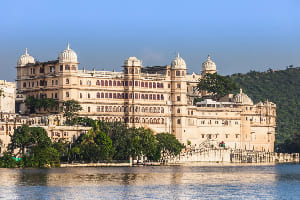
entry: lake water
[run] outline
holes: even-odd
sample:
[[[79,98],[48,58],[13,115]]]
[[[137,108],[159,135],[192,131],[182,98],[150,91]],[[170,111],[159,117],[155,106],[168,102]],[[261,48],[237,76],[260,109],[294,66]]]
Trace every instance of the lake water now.
[[[192,165],[186,166],[164,166],[142,167],[106,167],[72,168],[40,169],[0,169],[0,199],[111,199],[219,199],[300,199],[300,165],[220,165],[215,165],[199,166]]]

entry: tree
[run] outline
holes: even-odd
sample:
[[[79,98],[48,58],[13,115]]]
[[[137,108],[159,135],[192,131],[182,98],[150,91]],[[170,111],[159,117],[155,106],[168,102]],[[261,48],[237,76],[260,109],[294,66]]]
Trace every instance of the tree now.
[[[212,74],[208,73],[210,74],[205,74],[205,76],[201,79],[200,79],[198,84],[197,85],[197,89],[200,91],[207,91],[208,93],[212,93],[212,95],[213,99],[217,100],[233,91],[237,89],[237,87],[235,83],[230,79],[220,75],[216,73]]]
[[[162,152],[163,153],[163,157],[168,156],[177,156],[181,151],[184,147],[184,145],[179,142],[173,134],[165,133],[161,133],[156,135],[156,138],[158,142],[158,146]]]
[[[30,132],[30,129],[28,125],[23,125],[14,130],[14,134],[10,136],[11,138],[11,142],[8,147],[9,150],[13,153],[15,149],[19,149],[18,153],[15,154],[18,155],[24,155],[25,149],[27,147],[31,144],[32,140]]]
[[[78,112],[82,110],[82,108],[78,101],[73,100],[69,100],[67,101],[63,101],[62,104],[61,109],[63,113],[64,117],[66,117],[68,125],[69,124],[71,124],[74,119],[78,116]]]

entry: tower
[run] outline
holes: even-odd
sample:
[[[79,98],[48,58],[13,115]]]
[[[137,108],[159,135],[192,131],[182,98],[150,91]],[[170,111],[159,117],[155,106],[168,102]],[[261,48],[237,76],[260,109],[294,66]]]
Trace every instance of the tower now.
[[[187,109],[186,111],[187,105],[187,87],[186,72],[187,70],[185,61],[180,57],[178,52],[177,57],[172,61],[171,66],[171,92],[172,112],[172,116],[171,114],[172,122],[172,132],[182,143],[186,143],[185,139],[185,135],[187,131],[186,123]]]

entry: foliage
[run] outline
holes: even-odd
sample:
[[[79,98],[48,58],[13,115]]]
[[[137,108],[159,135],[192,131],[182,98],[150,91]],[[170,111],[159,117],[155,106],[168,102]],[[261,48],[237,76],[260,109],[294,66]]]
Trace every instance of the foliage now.
[[[205,74],[205,76],[199,80],[199,82],[197,86],[197,89],[200,91],[207,91],[207,92],[212,94],[212,96],[214,99],[218,99],[224,96],[237,89],[237,87],[235,83],[230,79],[226,77],[220,75],[216,73],[212,74],[208,73],[209,74]]]
[[[70,152],[69,154],[71,144],[70,142],[62,138],[57,141],[55,141],[52,143],[52,147],[57,150],[60,156],[60,160],[63,161],[67,161],[69,160],[69,156]]]
[[[29,114],[36,113],[36,109],[43,108],[49,112],[49,109],[53,109],[55,107],[56,103],[54,99],[50,98],[43,98],[37,99],[32,96],[28,96],[25,101],[25,105],[29,108]]]
[[[40,168],[49,167],[55,167],[60,165],[60,155],[58,151],[52,147],[44,147],[36,146],[31,148],[31,152],[30,155],[24,155],[23,157],[24,163],[24,167],[36,167]]]
[[[156,137],[158,141],[158,146],[161,150],[163,154],[163,156],[175,156],[179,154],[184,147],[184,145],[179,142],[173,134],[165,133],[159,133],[161,134],[157,134]]]
[[[76,101],[72,99],[73,100],[63,101],[62,104],[61,109],[63,113],[64,117],[66,117],[67,121],[67,124],[72,125],[75,123],[76,123],[76,120],[74,123],[74,119],[75,121],[77,117],[78,116],[78,112],[82,110],[82,108],[78,101]]]
[[[275,147],[276,151],[290,152],[292,150],[288,144],[293,137],[293,135],[300,133],[300,68],[292,68],[290,67],[285,70],[281,70],[275,71],[270,68],[267,72],[263,72],[251,71],[246,74],[234,74],[228,77],[236,83],[238,84],[238,87],[242,88],[245,93],[256,102],[263,101],[267,99],[275,103],[277,107],[277,117],[276,121],[277,125],[276,130],[276,140]]]
[[[0,168],[13,168],[17,166],[17,164],[16,160],[13,159],[11,153],[7,152],[4,152],[2,157],[0,157]]]

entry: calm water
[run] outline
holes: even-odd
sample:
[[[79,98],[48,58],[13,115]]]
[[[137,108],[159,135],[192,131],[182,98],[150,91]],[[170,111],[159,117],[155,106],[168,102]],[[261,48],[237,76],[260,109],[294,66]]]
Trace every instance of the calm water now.
[[[105,167],[77,168],[37,169],[0,169],[0,199],[219,199],[300,199],[300,165],[267,165],[261,166],[245,165],[237,166],[229,165],[225,166],[217,165],[209,166],[167,166],[145,167]]]

